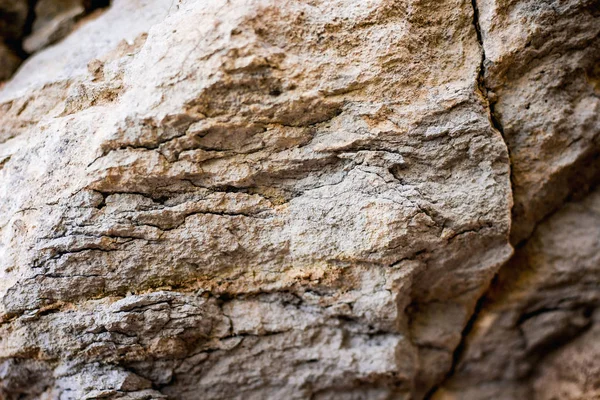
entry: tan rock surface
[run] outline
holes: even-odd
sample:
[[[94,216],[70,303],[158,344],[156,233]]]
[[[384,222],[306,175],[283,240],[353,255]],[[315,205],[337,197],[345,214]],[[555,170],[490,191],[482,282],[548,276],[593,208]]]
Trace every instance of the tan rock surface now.
[[[512,197],[508,149],[499,130],[504,129],[514,162],[515,191],[514,236],[526,231],[575,191],[570,188],[553,197],[538,189],[537,175],[521,174],[516,136],[548,122],[553,113],[547,110],[519,120],[502,105],[532,86],[514,77],[537,56],[519,42],[516,27],[486,25],[487,5],[454,0],[374,1],[172,0],[114,0],[110,7],[72,25],[52,17],[36,31],[64,25],[76,29],[63,40],[32,55],[0,92],[0,397],[35,399],[127,398],[222,399],[421,399],[446,378],[465,327],[493,276],[512,254],[510,242]],[[577,118],[566,123],[586,155],[594,153],[597,99],[589,88],[593,78],[595,16],[591,10],[575,7],[564,14],[586,17],[580,40],[564,46],[581,46],[566,70],[588,69],[587,81],[569,80],[568,93],[582,92],[581,98],[567,97],[565,107],[575,107]],[[565,325],[589,326],[592,314],[556,316]],[[560,141],[532,169],[554,168]],[[558,172],[570,181],[581,157],[577,154]],[[547,197],[549,206],[538,213],[526,213],[529,208]],[[513,60],[503,55],[508,42]],[[564,352],[579,353],[576,343]],[[540,371],[540,380],[556,371]]]
[[[484,82],[491,100],[496,125],[502,128],[511,156],[514,201],[512,235],[513,243],[524,243],[510,262],[502,268],[497,280],[483,300],[481,309],[474,318],[450,380],[434,395],[435,399],[596,399],[599,380],[593,371],[598,368],[597,343],[596,311],[600,297],[600,270],[598,266],[600,245],[599,195],[597,190],[585,198],[585,193],[598,184],[600,133],[598,70],[600,51],[600,3],[591,1],[529,2],[478,1],[479,23],[486,56]]]
[[[34,9],[35,18],[33,22],[31,34],[24,40],[23,47],[29,53],[33,53],[63,38],[72,30],[77,19],[81,17],[85,12],[85,6],[83,0],[37,0]]]

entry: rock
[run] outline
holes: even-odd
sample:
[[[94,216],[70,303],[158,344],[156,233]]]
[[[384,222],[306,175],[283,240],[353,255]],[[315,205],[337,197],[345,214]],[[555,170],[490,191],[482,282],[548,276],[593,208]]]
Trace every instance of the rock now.
[[[531,0],[512,1],[478,0],[479,22],[485,54],[484,83],[492,99],[493,113],[508,145],[512,163],[512,177],[514,198],[513,223],[511,237],[513,243],[519,243],[529,236],[538,222],[561,206],[569,196],[587,191],[598,179],[600,171],[600,62],[600,3],[596,1],[571,0],[558,2],[542,2]]]
[[[434,399],[532,398],[537,399],[589,399],[597,395],[598,374],[591,372],[598,367],[597,331],[600,326],[594,313],[600,304],[600,291],[597,284],[600,279],[600,212],[600,190],[596,190],[582,201],[569,203],[538,226],[533,236],[500,273],[475,320],[474,325],[466,340],[466,346],[456,368],[454,375]],[[582,337],[576,337],[587,331]]]
[[[38,0],[35,5],[35,18],[32,29],[32,33],[24,40],[23,47],[29,53],[33,53],[65,37],[73,28],[77,19],[81,17],[85,11],[83,0]]]
[[[573,176],[581,169],[586,188],[594,183],[595,168],[583,162],[595,154],[596,99],[593,94],[596,10],[579,4],[561,11],[561,21],[581,17],[583,28],[560,49],[540,54],[521,42],[519,16],[532,16],[538,25],[562,32],[571,25],[553,23],[527,2],[512,2],[501,9],[516,7],[505,24],[494,26],[497,3],[474,4],[457,0],[294,1],[258,0],[114,0],[109,8],[84,18],[91,6],[77,1],[40,0],[26,48],[35,51],[0,91],[0,366],[0,398],[198,399],[288,399],[420,399],[494,386],[498,353],[472,365],[470,351],[479,343],[473,330],[465,344],[463,333],[495,274],[514,252],[511,244],[527,237],[535,224],[576,193]],[[590,308],[595,302],[594,279],[595,217],[580,222],[597,198],[591,195],[581,203],[572,203],[537,228],[535,235],[502,270],[500,280],[510,282],[516,265],[530,265],[525,254],[552,254],[565,279],[555,277],[545,262],[531,264],[536,273],[524,296],[531,311],[509,287],[498,312],[493,292],[474,324],[490,310],[500,316],[481,343],[511,347],[514,366],[501,369],[507,395],[544,384],[521,385],[512,380],[538,370],[540,382],[557,371],[538,369],[531,355],[559,341],[569,341],[594,324]],[[520,156],[519,140],[542,126],[554,129],[551,110],[541,108],[530,116],[512,112],[509,106],[523,100],[522,91],[549,90],[547,81],[532,86],[525,78],[537,59],[550,63],[558,53],[570,54],[564,69],[548,75],[565,81],[551,100],[576,116],[552,133],[557,137],[567,127],[584,150],[559,164],[563,141],[544,148],[543,157]],[[538,187],[555,184],[554,174],[571,183],[556,193]],[[574,303],[561,301],[573,287],[583,287]],[[567,74],[584,67],[588,78],[569,79]],[[570,242],[555,255],[555,235]],[[455,349],[465,348],[463,364],[454,364]],[[585,272],[566,266],[575,259],[587,265]],[[512,202],[510,149],[512,157],[515,209]],[[581,354],[575,341],[564,353]],[[474,377],[461,378],[471,367],[478,369]]]
[[[593,369],[598,365],[583,355],[583,347],[595,354],[594,333],[597,329],[593,316],[600,298],[598,261],[600,196],[597,189],[586,196],[598,183],[600,144],[599,91],[598,80],[600,9],[598,1],[535,2],[531,1],[505,2],[479,0],[477,4],[480,32],[485,53],[483,85],[489,96],[496,126],[502,130],[511,155],[514,204],[511,242],[522,245],[512,260],[502,268],[497,279],[482,301],[482,308],[474,317],[451,377],[433,397],[437,399],[506,399],[595,398]]]
[[[549,400],[558,398],[567,400],[584,399],[593,399],[600,396],[600,373],[598,359],[600,355],[600,325],[596,315],[592,328],[588,331],[550,356],[540,368],[533,380],[533,390],[537,398],[541,400]]]
[[[32,54],[61,40],[79,26],[84,25],[99,14],[98,10],[109,5],[109,0],[0,0],[0,82],[9,79],[23,60]],[[94,46],[89,43],[87,47],[77,46],[78,52],[93,52]],[[50,73],[51,71],[41,70],[39,74]],[[67,59],[66,63],[75,63],[73,59]],[[144,9],[143,4],[138,4],[139,8]],[[135,33],[135,27],[131,30]]]

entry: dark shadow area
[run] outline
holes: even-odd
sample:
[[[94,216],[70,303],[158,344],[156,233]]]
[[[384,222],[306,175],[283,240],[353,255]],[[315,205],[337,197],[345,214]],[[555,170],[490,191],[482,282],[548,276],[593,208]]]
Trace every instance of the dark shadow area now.
[[[97,10],[106,8],[110,6],[110,0],[19,0],[4,2],[0,1],[0,82],[8,80],[26,59],[38,51],[59,41],[65,37],[75,28],[78,21]]]

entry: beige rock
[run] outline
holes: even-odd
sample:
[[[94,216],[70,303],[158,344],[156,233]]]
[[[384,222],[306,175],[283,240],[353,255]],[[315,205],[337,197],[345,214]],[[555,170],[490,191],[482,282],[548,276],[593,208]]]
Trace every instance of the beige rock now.
[[[5,81],[9,79],[22,62],[22,58],[14,51],[18,49],[18,44],[22,38],[28,16],[29,6],[27,0],[0,0],[0,86]]]
[[[501,127],[511,155],[514,198],[512,241],[517,244],[530,235],[536,223],[555,210],[571,195],[587,191],[591,183],[598,182],[600,167],[600,56],[600,9],[597,1],[573,0],[564,1],[508,0],[477,0],[482,39],[485,52],[485,85],[488,90],[497,124]]]
[[[443,384],[435,395],[495,393],[509,399],[534,391],[545,400],[543,382],[561,371],[555,367],[539,368],[532,354],[560,340],[568,340],[594,324],[591,309],[598,296],[595,257],[598,221],[588,216],[599,195],[571,204],[544,223],[500,275],[502,282],[513,282],[514,266],[527,265],[534,273],[502,287],[498,306],[494,291],[478,316],[459,365],[452,362],[464,330],[494,275],[513,253],[510,243],[512,198],[509,153],[500,131],[504,131],[512,155],[515,196],[513,242],[526,238],[538,222],[576,192],[574,175],[581,171],[585,185],[592,185],[598,126],[595,81],[596,11],[587,4],[535,6],[533,2],[467,2],[456,0],[293,1],[259,0],[114,0],[110,8],[81,20],[79,1],[41,19],[26,43],[37,50],[0,91],[0,397],[36,399],[198,399],[405,399],[422,399]],[[554,94],[548,107],[539,99],[530,115],[519,112],[522,103],[542,92]],[[574,363],[590,338],[563,348]],[[527,45],[527,37],[540,41],[547,31],[564,35],[537,45]],[[548,66],[548,81],[531,78],[541,66]],[[592,393],[584,381],[569,393]],[[57,1],[39,0],[39,10],[49,10]],[[531,33],[522,26],[521,16],[535,22]],[[578,17],[582,28],[565,36]],[[570,183],[556,191],[548,189],[564,180]],[[511,358],[503,359],[501,348],[511,348]],[[549,107],[559,107],[559,124]],[[453,368],[456,373],[445,385],[443,380]],[[536,373],[524,386],[518,379]],[[540,147],[520,146],[529,139]],[[62,41],[41,49],[70,31]]]
[[[512,235],[513,244],[529,238],[515,256],[501,271],[474,320],[452,376],[433,397],[439,399],[591,399],[597,397],[594,369],[598,367],[594,312],[600,300],[598,259],[600,224],[598,213],[600,198],[597,190],[581,201],[571,202],[562,207],[566,199],[580,198],[598,183],[600,141],[598,69],[600,14],[597,1],[544,2],[479,0],[477,4],[479,25],[485,52],[484,84],[490,97],[496,124],[502,129],[511,154],[514,201]]]
[[[11,360],[35,347],[56,377],[43,393],[62,393],[68,386],[76,396],[91,396],[90,388],[69,383],[73,376],[103,376],[106,391],[119,389],[111,375],[133,370],[172,397],[194,398],[199,390],[209,398],[229,398],[234,385],[240,398],[367,396],[419,396],[444,376],[474,304],[499,266],[512,254],[507,239],[511,203],[506,149],[499,133],[491,127],[486,102],[476,87],[481,52],[472,22],[472,6],[457,1],[399,4],[391,1],[277,4],[263,1],[159,3],[146,4],[132,28],[128,8],[141,6],[122,0],[59,44],[30,59],[4,90],[4,120],[12,129],[4,135],[1,187],[13,189],[0,199],[2,226],[2,300],[5,323],[0,356]],[[218,308],[198,314],[198,320],[182,314],[182,326],[168,333],[169,310],[161,311],[155,320],[167,319],[148,336],[123,313],[108,327],[99,322],[114,296],[132,302],[161,288],[188,306],[199,292]],[[89,50],[87,38],[103,37],[101,45]],[[49,342],[41,332],[65,332]],[[211,326],[226,317],[230,327]],[[82,342],[82,330],[97,332]],[[117,44],[126,32],[130,44]]]
[[[35,5],[35,18],[32,28],[32,33],[24,40],[23,47],[29,53],[33,53],[65,37],[74,27],[76,20],[85,14],[85,9],[83,0],[38,0]]]

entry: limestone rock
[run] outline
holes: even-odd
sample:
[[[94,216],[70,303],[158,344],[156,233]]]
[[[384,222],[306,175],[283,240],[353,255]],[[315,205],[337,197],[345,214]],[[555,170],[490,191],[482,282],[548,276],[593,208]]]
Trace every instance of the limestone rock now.
[[[444,385],[464,330],[493,277],[512,255],[511,228],[515,243],[528,236],[536,223],[576,192],[573,184],[554,193],[555,175],[568,182],[595,153],[597,122],[594,67],[597,24],[595,7],[589,3],[558,7],[562,26],[528,2],[474,4],[458,0],[291,1],[261,0],[114,0],[109,8],[81,19],[90,5],[77,1],[40,0],[26,48],[36,51],[0,91],[0,396],[9,399],[198,399],[422,399],[442,384],[446,393],[460,375]],[[561,289],[526,304],[559,302],[575,284],[587,287],[584,303],[529,315],[522,328],[530,347],[538,349],[559,338],[572,338],[593,324],[594,268],[590,254],[586,271],[568,268]],[[538,104],[533,113],[523,116],[509,108],[550,85],[547,81],[532,86],[529,79],[538,59],[556,66],[556,54],[565,55],[566,68],[553,68],[549,79],[563,78],[551,105],[561,104],[564,125],[552,124],[552,112]],[[543,53],[522,42],[520,16],[531,16],[540,27],[562,32],[578,17],[583,28]],[[582,240],[581,251],[594,252],[595,219],[588,219],[584,229],[575,222],[596,202],[592,195],[581,205],[568,205],[558,223]],[[543,244],[528,243],[501,273],[510,275],[527,250],[546,255],[557,229],[548,221],[537,230]],[[538,160],[519,147],[521,139],[543,131],[552,137]],[[512,340],[513,330],[501,326],[484,340]],[[587,340],[562,349],[576,363]],[[493,372],[454,389],[477,391]],[[548,366],[530,388],[560,371]],[[530,358],[516,345],[513,361],[526,363]],[[562,160],[563,140],[574,141],[566,161]],[[593,184],[594,166],[584,168],[586,185]],[[520,298],[503,303],[516,310],[524,309]],[[555,282],[542,273],[536,288]],[[511,17],[496,27],[495,13]],[[515,205],[512,216],[511,150]],[[567,75],[583,68],[585,74],[570,80]],[[591,391],[581,377],[580,392]]]
[[[59,41],[76,29],[98,15],[101,9],[109,4],[109,0],[0,0],[0,82],[8,80],[23,61],[30,55]],[[85,46],[76,46],[75,51],[87,51]],[[41,70],[37,72],[43,74],[50,71]],[[143,5],[138,3],[136,8],[143,8]],[[71,59],[63,60],[68,63],[74,61]],[[94,47],[90,42],[87,47]]]
[[[485,54],[484,69],[484,83],[491,99],[494,115],[507,143],[511,156],[514,199],[512,239],[515,244],[530,236],[536,223],[557,209],[572,193],[585,192],[590,185],[599,180],[600,164],[600,2],[585,0],[551,1],[520,0],[477,0],[479,23]]]
[[[586,197],[585,193],[598,184],[600,138],[598,67],[600,59],[600,3],[596,1],[535,2],[478,1],[478,20],[485,54],[483,83],[489,96],[496,125],[502,129],[511,155],[514,202],[512,234],[512,243],[524,243],[515,256],[503,269],[482,302],[482,307],[473,320],[451,377],[435,395],[435,399],[596,399],[599,381],[593,371],[598,368],[597,347],[597,310],[600,299],[598,257],[600,246],[599,216],[600,196],[597,189]]]
[[[600,326],[597,310],[600,304],[600,291],[598,287],[600,276],[600,190],[596,190],[582,201],[569,203],[547,220],[538,226],[533,236],[501,272],[491,289],[467,339],[465,349],[452,378],[434,399],[516,399],[520,398],[543,399],[592,399],[598,396],[599,375],[593,371],[598,370],[598,330]],[[560,346],[585,332],[585,334],[563,348]]]

